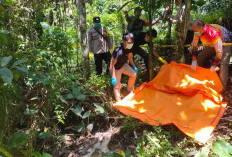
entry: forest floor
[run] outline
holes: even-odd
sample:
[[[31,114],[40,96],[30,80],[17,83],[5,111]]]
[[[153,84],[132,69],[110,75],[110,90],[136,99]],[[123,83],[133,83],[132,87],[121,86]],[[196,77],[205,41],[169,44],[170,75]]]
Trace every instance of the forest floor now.
[[[131,156],[138,156],[138,143],[143,143],[145,137],[144,130],[152,132],[154,131],[155,127],[144,123],[140,123],[137,119],[130,118],[122,116],[119,112],[115,110],[116,117],[107,120],[103,119],[99,119],[99,124],[102,126],[94,132],[96,133],[87,136],[78,138],[75,136],[72,137],[70,136],[67,137],[65,149],[59,152],[56,156],[61,157],[65,156],[72,157],[84,156],[85,157],[91,156],[98,157],[103,156],[101,153],[105,151],[116,152],[119,154],[123,154],[129,151]],[[232,143],[231,139],[232,135],[232,76],[230,76],[229,81],[227,86],[227,90],[224,94],[224,101],[228,102],[227,106],[226,111],[214,131],[211,138],[208,143],[214,143],[218,138],[228,140]],[[191,157],[195,154],[203,147],[207,145],[207,142],[205,145],[199,144],[189,137],[183,134],[178,128],[173,125],[169,125],[167,126],[162,126],[158,129],[163,130],[156,136],[160,136],[162,132],[169,132],[170,136],[164,136],[173,147],[179,147],[189,152],[187,156]],[[124,127],[129,124],[129,127]],[[110,154],[110,157],[115,155]],[[146,77],[141,80],[147,79]],[[101,142],[99,144],[99,138]],[[175,156],[181,156],[177,155]],[[181,155],[182,156],[186,155]]]

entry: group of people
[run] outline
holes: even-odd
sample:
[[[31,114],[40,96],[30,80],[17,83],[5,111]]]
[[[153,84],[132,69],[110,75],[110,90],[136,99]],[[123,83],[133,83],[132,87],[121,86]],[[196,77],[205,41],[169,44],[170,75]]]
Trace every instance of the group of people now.
[[[102,61],[104,60],[108,67],[106,73],[111,73],[111,83],[114,87],[114,95],[116,100],[118,101],[121,99],[120,94],[121,83],[121,78],[122,74],[128,75],[129,79],[127,89],[129,93],[133,90],[133,88],[138,70],[134,62],[133,56],[138,55],[143,59],[148,72],[149,67],[148,58],[148,53],[139,46],[146,44],[149,45],[150,41],[157,36],[157,31],[153,29],[151,32],[143,32],[143,27],[148,26],[148,22],[140,18],[142,9],[138,7],[134,9],[134,16],[129,16],[127,12],[125,12],[125,16],[128,23],[127,32],[123,34],[122,38],[122,42],[113,50],[113,45],[108,33],[107,29],[101,25],[101,21],[100,17],[94,17],[93,22],[94,26],[89,30],[88,35],[88,39],[89,51],[93,53],[95,62],[96,70],[97,75],[100,76],[102,73]],[[192,59],[191,65],[192,69],[197,70],[196,66],[202,66],[200,67],[210,68],[211,71],[220,71],[219,76],[223,85],[225,90],[227,84],[229,60],[232,47],[228,46],[223,47],[221,43],[227,42],[231,42],[230,37],[231,33],[225,28],[219,25],[213,24],[209,25],[200,20],[195,20],[192,25],[192,30],[194,33],[191,49]],[[153,53],[162,63],[166,64],[167,62],[159,56],[153,47]],[[205,48],[201,51],[197,51],[197,46],[200,39]],[[152,22],[152,25],[156,24],[161,18],[157,20]],[[152,39],[149,38],[151,34]],[[130,64],[128,64],[128,59]]]

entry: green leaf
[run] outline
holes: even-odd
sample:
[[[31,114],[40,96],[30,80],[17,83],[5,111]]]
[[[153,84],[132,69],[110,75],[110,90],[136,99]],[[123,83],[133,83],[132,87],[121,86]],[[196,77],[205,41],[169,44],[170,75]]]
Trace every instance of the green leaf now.
[[[199,0],[195,3],[199,6],[203,6],[206,2],[205,0]]]
[[[80,105],[76,105],[78,106],[74,109],[72,107],[71,111],[73,111],[77,116],[82,117],[81,112],[82,114],[82,107]]]
[[[74,95],[72,94],[67,94],[63,96],[65,100],[66,99],[74,99]]]
[[[10,148],[20,146],[27,142],[28,138],[28,135],[23,132],[16,132],[18,133],[14,133],[13,136],[11,136],[8,140],[7,146]]]
[[[79,100],[84,101],[86,98],[86,96],[82,94],[78,95],[76,98]]]
[[[41,157],[41,154],[38,152],[33,152],[32,155],[34,157]]]
[[[194,155],[196,156],[193,157],[208,157],[210,151],[209,147],[206,146],[204,147],[200,150],[201,151]]]
[[[13,73],[12,73],[10,69],[9,71],[9,69],[5,67],[5,68],[0,69],[0,76],[5,83],[11,83],[13,79]]]
[[[1,29],[0,34],[4,34],[5,35],[10,34],[10,31],[6,30],[2,30]]]
[[[48,131],[46,132],[41,132],[38,137],[42,139],[48,138],[51,134],[52,133]]]
[[[15,68],[23,72],[27,73],[29,71],[25,68],[20,66],[15,66]]]
[[[0,152],[4,155],[6,156],[4,157],[13,157],[7,150],[1,147],[0,146]],[[0,156],[1,157],[1,154]]]
[[[51,155],[47,153],[43,153],[41,157],[51,157]]]
[[[80,90],[82,89],[73,87],[72,89],[72,93],[77,99],[77,97],[80,93]]]
[[[10,56],[7,56],[9,57],[3,57],[1,60],[1,66],[3,67],[7,65],[12,59],[14,57]]]
[[[13,66],[19,65],[28,61],[28,58],[24,59],[18,60],[14,62]]]
[[[49,24],[45,22],[40,22],[41,25],[43,29],[48,30],[52,29],[51,28]]]
[[[34,115],[38,113],[38,110],[32,110],[26,109],[24,112],[25,115]]]
[[[218,140],[214,143],[213,144],[213,152],[220,157],[225,157],[232,156],[232,146],[227,142],[222,140]]]
[[[78,132],[81,132],[84,127],[84,125],[83,124],[79,124],[74,130]]]
[[[86,112],[85,112],[82,118],[84,119],[90,116],[91,110],[90,110]]]
[[[68,103],[64,98],[63,96],[58,93],[56,93],[56,97],[62,101],[63,103],[68,104]]]
[[[123,156],[115,152],[108,152],[106,153],[105,153],[101,156],[104,157],[123,157]]]
[[[87,127],[88,130],[91,131],[92,131],[93,127],[93,124],[89,124]]]
[[[104,108],[102,107],[101,106],[99,103],[94,103],[94,105],[98,110],[101,114],[104,113]]]

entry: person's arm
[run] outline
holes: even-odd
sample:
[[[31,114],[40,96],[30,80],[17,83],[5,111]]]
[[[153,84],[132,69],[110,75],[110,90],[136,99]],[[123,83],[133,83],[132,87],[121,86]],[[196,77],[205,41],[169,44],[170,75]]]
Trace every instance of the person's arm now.
[[[157,22],[158,24],[158,20],[159,21],[163,18],[163,14],[161,17],[156,20],[152,21],[152,26],[156,24]]]
[[[125,17],[127,22],[131,21],[130,20],[130,18],[128,14],[128,11],[124,11]]]
[[[213,64],[210,69],[212,71],[217,71],[221,68],[218,67],[220,63],[222,56],[223,49],[222,46],[222,41],[220,37],[218,40],[217,38],[217,40],[214,44],[214,49],[215,47],[216,54]]]
[[[221,59],[223,50],[222,45],[222,41],[223,40],[219,39],[214,43],[215,50],[216,52],[215,61],[220,61]]]
[[[191,48],[193,60],[196,60],[196,55],[198,54],[196,54],[198,42],[199,42],[199,37],[195,37],[195,36],[194,34],[194,38],[191,45]]]
[[[131,53],[128,54],[128,59],[133,68],[135,67],[135,65],[133,59],[133,54]]]
[[[197,64],[198,66],[197,61],[197,47],[199,39],[200,38],[194,35],[194,37],[193,41],[191,45],[192,60],[191,67],[192,69],[196,70]]]
[[[134,63],[133,58],[133,54],[131,53],[128,54],[128,59],[133,68],[137,75],[138,71],[138,70]]]
[[[112,78],[115,78],[115,65],[117,62],[117,60],[112,57],[110,64],[110,69]]]

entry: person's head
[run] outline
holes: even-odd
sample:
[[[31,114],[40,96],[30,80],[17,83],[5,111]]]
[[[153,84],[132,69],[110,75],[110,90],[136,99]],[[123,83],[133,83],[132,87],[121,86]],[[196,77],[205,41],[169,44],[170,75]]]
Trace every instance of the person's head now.
[[[93,21],[95,27],[100,27],[101,25],[101,21],[100,17],[95,17],[94,16]]]
[[[175,0],[175,5],[177,6],[184,5],[185,1],[186,0]]]
[[[134,9],[134,13],[135,17],[140,17],[141,15],[142,10],[141,7],[137,7]]]
[[[192,25],[192,30],[193,30],[195,35],[200,36],[205,32],[205,25],[203,21],[201,20],[195,20]]]
[[[152,29],[151,31],[152,41],[156,36],[157,38],[157,31],[154,29]],[[147,31],[145,37],[146,42],[149,42],[150,40],[149,36],[150,38],[150,31]]]
[[[126,33],[122,35],[124,36],[122,38],[123,42],[123,45],[124,49],[131,49],[133,47],[134,41],[134,37],[132,33]]]

